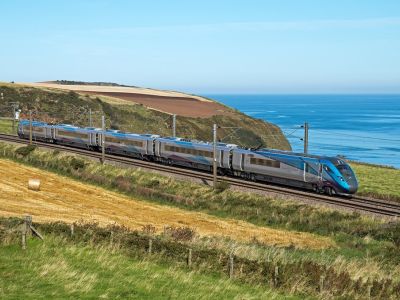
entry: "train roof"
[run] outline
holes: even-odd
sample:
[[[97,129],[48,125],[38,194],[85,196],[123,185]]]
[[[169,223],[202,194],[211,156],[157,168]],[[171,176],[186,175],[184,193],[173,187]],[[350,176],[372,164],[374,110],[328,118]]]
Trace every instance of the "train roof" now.
[[[194,144],[206,146],[212,146],[213,144],[213,142],[208,142],[196,140],[186,139],[187,138],[173,137],[162,137],[158,140],[169,141],[177,142],[181,143]],[[230,144],[219,142],[217,142],[217,147],[237,148],[238,146],[234,144]]]
[[[343,158],[341,157],[333,157],[321,155],[317,155],[301,153],[294,152],[282,150],[272,149],[263,148],[255,151],[251,151],[254,153],[258,153],[269,154],[267,153],[274,154],[281,154],[285,155],[298,157],[303,158],[319,159],[323,159],[327,160],[331,162],[335,165],[340,165],[347,164]]]
[[[113,130],[109,129],[104,133],[114,136],[119,137],[128,137],[145,138],[158,138],[159,136],[160,135],[146,134],[140,134],[125,132],[117,130]]]

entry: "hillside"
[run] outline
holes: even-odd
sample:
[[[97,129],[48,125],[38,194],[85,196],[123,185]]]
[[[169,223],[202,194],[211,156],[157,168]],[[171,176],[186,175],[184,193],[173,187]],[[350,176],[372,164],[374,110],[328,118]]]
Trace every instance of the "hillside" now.
[[[4,95],[4,99],[0,101],[0,117],[11,117],[11,108],[9,103],[18,101],[22,112],[22,117],[27,116],[28,110],[33,110],[34,118],[38,120],[68,123],[83,126],[89,126],[89,108],[92,112],[93,126],[100,127],[101,114],[106,115],[107,127],[131,132],[144,133],[153,133],[168,136],[172,134],[172,113],[177,113],[177,136],[211,141],[212,137],[212,124],[216,123],[222,127],[240,127],[240,129],[219,129],[218,138],[224,142],[235,143],[247,147],[256,147],[262,145],[266,147],[289,150],[290,146],[279,127],[265,121],[252,118],[242,113],[211,100],[196,96],[175,92],[130,87],[110,86],[74,85],[65,85],[49,83],[28,84],[14,84],[0,83],[0,90]]]
[[[398,299],[400,295],[399,261],[400,233],[398,222],[305,205],[254,194],[230,190],[216,191],[202,184],[192,183],[138,169],[122,168],[58,151],[43,150],[0,143],[0,189],[2,193],[0,204],[0,256],[7,256],[6,270],[0,277],[12,278],[15,285],[0,283],[0,296],[11,299],[26,280],[27,273],[19,268],[22,256],[39,264],[30,264],[33,277],[38,267],[40,276],[30,285],[33,293],[61,293],[58,278],[69,285],[70,279],[57,273],[60,260],[66,273],[93,279],[90,293],[98,291],[96,286],[103,286],[122,297],[127,289],[114,290],[102,279],[97,280],[96,274],[106,272],[111,280],[119,279],[111,266],[140,263],[150,263],[155,267],[147,272],[141,268],[138,273],[128,272],[126,278],[132,286],[143,287],[137,281],[137,276],[144,272],[154,280],[164,273],[159,267],[173,269],[173,276],[164,278],[172,293],[186,291],[182,285],[174,286],[174,278],[181,278],[182,269],[190,279],[195,274],[227,278],[229,274],[228,261],[233,250],[235,264],[233,284],[248,283],[251,287],[268,291],[271,286],[288,295],[295,293],[309,298],[378,299]],[[45,236],[45,242],[29,239],[25,257],[20,248],[21,238],[18,225],[25,214],[32,214],[37,229]],[[110,249],[124,255],[118,264],[110,263],[105,269],[89,268],[87,273],[73,266],[93,265],[82,256],[73,258],[73,254],[81,251],[90,251],[100,264],[103,259],[112,260],[111,256],[104,257],[102,249]],[[39,192],[27,190],[27,178],[41,178],[42,186]],[[187,265],[188,249],[192,249],[193,261],[192,270]],[[73,294],[84,298],[87,291],[80,289]],[[153,253],[148,255],[149,239],[153,242]],[[46,260],[47,253],[54,253],[56,260]],[[158,282],[152,281],[148,286],[149,294]],[[71,260],[64,259],[64,248]],[[71,236],[71,222],[74,222],[74,232]]]
[[[0,202],[0,216],[19,216],[28,211],[39,221],[57,221],[76,222],[83,219],[87,222],[98,222],[104,226],[115,223],[131,229],[140,229],[144,226],[150,224],[154,227],[157,233],[162,231],[165,226],[187,226],[195,229],[201,236],[218,236],[246,242],[256,239],[265,244],[280,246],[287,246],[292,245],[299,248],[325,248],[335,245],[327,239],[321,238],[310,234],[266,228],[261,228],[246,222],[234,220],[223,220],[201,213],[195,213],[175,208],[146,203],[110,192],[106,190],[89,185],[34,168],[29,167],[9,161],[0,159],[0,188],[3,192]],[[28,189],[26,184],[32,176],[41,180],[42,186],[40,193]]]

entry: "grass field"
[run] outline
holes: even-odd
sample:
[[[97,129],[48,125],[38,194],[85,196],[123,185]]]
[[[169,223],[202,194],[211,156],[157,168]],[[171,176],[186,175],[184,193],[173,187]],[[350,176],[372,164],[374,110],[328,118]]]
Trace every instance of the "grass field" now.
[[[352,163],[352,166],[358,178],[360,184],[358,193],[361,195],[365,195],[369,196],[395,200],[400,202],[400,170],[396,169],[381,167],[372,165]]]
[[[116,249],[104,247],[95,247],[69,243],[63,239],[52,236],[46,236],[45,242],[30,240],[26,251],[21,250],[19,245],[12,245],[0,246],[0,299],[7,299],[173,299],[301,299],[294,296],[284,296],[270,290],[265,286],[250,285],[233,281],[219,275],[203,274],[193,271],[183,270],[170,264],[155,263],[150,260],[128,257]]]
[[[193,241],[196,246],[225,252],[234,247],[236,256],[263,261],[269,260],[283,265],[300,264],[301,270],[313,275],[314,268],[329,267],[330,273],[336,272],[343,282],[360,282],[364,284],[371,282],[373,292],[377,295],[387,280],[400,287],[400,224],[363,216],[353,213],[345,213],[323,208],[317,208],[288,201],[284,201],[258,195],[228,190],[217,192],[206,186],[187,182],[136,169],[122,168],[110,165],[102,165],[93,161],[54,151],[34,150],[30,152],[24,151],[16,151],[16,146],[0,144],[0,156],[10,158],[16,161],[35,166],[43,170],[17,165],[11,161],[0,165],[1,173],[0,190],[5,201],[0,203],[5,216],[20,216],[26,213],[32,213],[36,221],[53,221],[51,215],[68,222],[81,218],[88,220],[113,221],[136,229],[150,221],[158,228],[164,223],[194,227],[204,236]],[[321,250],[317,249],[297,247],[295,243],[287,244],[280,244],[275,235],[267,235],[273,229],[277,229],[288,237],[301,231],[311,233],[315,236],[323,236],[334,242],[335,246]],[[41,193],[27,192],[25,183],[30,175],[41,178],[44,184]],[[292,284],[285,290],[313,294],[309,279],[301,278],[301,284]],[[343,285],[347,293],[365,293],[364,289],[358,291],[356,287]],[[216,232],[221,231],[226,238],[207,234],[206,228]],[[266,233],[258,237],[246,229],[257,228],[258,232]],[[58,181],[55,172],[69,177]],[[86,182],[97,186],[85,190]],[[304,263],[313,266],[308,269],[303,267]],[[240,236],[247,235],[248,239],[241,239]],[[79,179],[76,185],[72,179]],[[183,215],[196,217],[182,218]],[[82,193],[83,198],[75,197]],[[318,283],[319,277],[313,281]],[[396,292],[389,290],[387,294]],[[179,211],[179,215],[172,215]]]
[[[15,129],[13,133],[12,126],[12,120],[6,119],[0,119],[0,133],[7,134],[16,134],[17,126],[18,126],[18,122],[15,122]]]
[[[10,161],[0,159],[0,189],[2,193],[0,200],[0,216],[19,216],[29,212],[38,221],[58,221],[75,222],[81,220],[88,222],[99,222],[102,226],[114,223],[126,226],[131,229],[139,229],[148,224],[154,226],[157,232],[161,232],[165,226],[187,226],[194,229],[199,234],[203,236],[218,236],[228,238],[233,240],[249,242],[253,239],[257,239],[261,243],[283,247],[292,246],[298,248],[305,248],[322,249],[336,246],[329,238],[324,238],[305,233],[288,231],[256,226],[250,223],[231,219],[220,219],[200,212],[191,212],[177,208],[148,203],[91,185],[83,184],[77,181],[35,168],[29,167]],[[39,192],[28,190],[27,185],[29,178],[41,179],[41,188]]]

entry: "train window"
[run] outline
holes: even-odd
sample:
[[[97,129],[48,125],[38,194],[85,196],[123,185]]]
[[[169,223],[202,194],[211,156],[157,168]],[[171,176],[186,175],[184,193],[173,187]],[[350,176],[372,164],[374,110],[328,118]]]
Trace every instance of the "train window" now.
[[[133,146],[142,147],[144,146],[144,143],[141,141],[137,141],[121,139],[116,137],[106,135],[105,138],[105,142],[108,143],[115,143],[123,145],[129,145]]]
[[[32,126],[32,132],[40,133],[44,133],[44,129],[46,128],[42,127],[38,127]],[[28,132],[30,131],[30,127],[28,126],[24,126],[24,131]]]
[[[58,130],[58,134],[61,134],[63,136],[76,138],[80,138],[83,139],[88,138],[88,134],[86,133],[82,133],[74,131],[70,131]]]
[[[256,158],[252,157],[254,158],[250,158],[250,164],[256,165],[267,166],[267,167],[280,168],[280,162],[278,161],[270,160],[266,159]]]

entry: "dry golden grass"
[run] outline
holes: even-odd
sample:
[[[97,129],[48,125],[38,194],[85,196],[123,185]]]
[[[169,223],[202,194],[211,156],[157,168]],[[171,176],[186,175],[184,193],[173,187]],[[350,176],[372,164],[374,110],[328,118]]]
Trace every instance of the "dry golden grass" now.
[[[101,225],[107,225],[113,223],[124,225],[132,229],[141,229],[143,225],[150,224],[154,225],[159,232],[163,230],[163,226],[187,226],[193,228],[202,236],[223,236],[239,241],[250,241],[255,238],[260,242],[270,245],[283,246],[294,246],[298,248],[307,248],[320,249],[334,246],[333,241],[328,238],[319,237],[311,234],[260,227],[243,221],[228,219],[222,219],[202,213],[190,212],[176,208],[148,203],[144,201],[137,200],[97,187],[81,183],[68,178],[6,160],[0,160],[0,216],[20,216],[26,214],[32,215],[35,221],[43,222],[54,221],[74,222],[78,221],[97,222]],[[41,190],[37,192],[28,190],[27,181],[32,178],[41,179]]]
[[[174,91],[162,90],[152,89],[148,88],[134,87],[108,86],[84,85],[69,85],[61,84],[46,82],[39,82],[35,83],[20,83],[20,84],[29,86],[38,87],[53,88],[57,89],[70,90],[78,92],[80,91],[99,92],[135,93],[145,95],[150,95],[170,97],[189,97],[201,101],[208,102],[212,102],[212,101],[199,96],[196,96]]]

